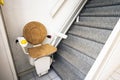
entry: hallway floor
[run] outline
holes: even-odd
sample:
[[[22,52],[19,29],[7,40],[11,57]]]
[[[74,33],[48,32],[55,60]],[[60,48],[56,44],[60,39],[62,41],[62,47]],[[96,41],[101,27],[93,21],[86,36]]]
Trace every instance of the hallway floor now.
[[[51,69],[48,74],[44,75],[45,76],[38,77],[35,71],[34,71],[30,73],[20,77],[20,80],[61,80],[61,78],[56,74],[54,70]]]

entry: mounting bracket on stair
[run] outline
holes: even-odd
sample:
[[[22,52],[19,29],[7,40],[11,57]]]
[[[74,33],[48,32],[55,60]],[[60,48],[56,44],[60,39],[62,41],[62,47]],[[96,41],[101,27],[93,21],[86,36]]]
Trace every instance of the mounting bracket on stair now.
[[[51,41],[51,45],[56,45],[56,42],[57,38],[61,38],[66,39],[68,36],[62,33],[60,33],[56,32],[58,33],[54,33],[54,37],[52,43]]]

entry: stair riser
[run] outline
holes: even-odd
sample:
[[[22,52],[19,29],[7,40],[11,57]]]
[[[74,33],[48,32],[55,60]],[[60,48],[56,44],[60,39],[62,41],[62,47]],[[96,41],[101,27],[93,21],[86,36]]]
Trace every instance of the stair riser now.
[[[101,7],[91,8],[87,8],[82,11],[81,16],[111,16],[115,17],[116,15],[116,17],[119,16],[120,16],[120,9],[119,11],[120,7],[119,5],[115,5],[117,6],[109,6],[105,7],[107,6]]]
[[[110,2],[115,3],[119,3],[120,1],[118,0],[90,0],[87,5],[95,4],[102,3],[112,3]],[[112,6],[112,5],[111,4],[111,6]]]
[[[88,74],[87,73],[94,62],[95,61],[91,58],[75,50],[74,50],[71,48],[67,46],[62,44],[63,45],[58,46],[63,48],[60,49],[60,51],[59,49],[57,53],[62,57],[68,62],[73,65],[81,72],[84,74]]]
[[[69,63],[63,58],[57,54],[55,56],[56,63],[53,64],[53,67],[58,74],[62,79],[63,80],[83,80],[85,77],[86,76],[78,71],[80,70],[77,69]]]
[[[120,1],[118,0],[92,0],[88,2],[90,3],[85,6],[87,8],[99,7],[108,6],[119,5],[120,3]]]
[[[80,22],[75,23],[75,24],[80,25],[91,27],[105,29],[112,30],[117,22],[119,18],[120,17],[80,17]]]
[[[72,36],[73,35],[68,35],[68,39],[67,40],[63,40],[63,43],[70,46],[75,49],[81,52],[82,52],[90,57],[92,57],[93,59],[97,59],[96,58],[98,55],[103,46],[103,44],[98,43],[91,41],[78,37]]]
[[[71,29],[68,33],[73,35],[82,37],[93,41],[97,41],[96,42],[104,44],[108,38],[110,33],[111,33],[111,30],[107,30],[94,28],[86,27],[77,25],[73,25],[72,27],[71,25]],[[93,35],[94,35],[94,36],[93,37]],[[105,35],[106,35],[106,36],[105,37]]]

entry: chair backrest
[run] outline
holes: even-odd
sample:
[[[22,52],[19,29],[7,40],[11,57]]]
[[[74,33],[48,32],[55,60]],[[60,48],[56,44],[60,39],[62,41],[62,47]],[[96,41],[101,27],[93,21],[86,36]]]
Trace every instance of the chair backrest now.
[[[45,27],[42,23],[34,21],[27,23],[24,28],[23,31],[23,35],[28,42],[34,45],[39,44],[41,44],[46,37],[47,35],[47,31]]]

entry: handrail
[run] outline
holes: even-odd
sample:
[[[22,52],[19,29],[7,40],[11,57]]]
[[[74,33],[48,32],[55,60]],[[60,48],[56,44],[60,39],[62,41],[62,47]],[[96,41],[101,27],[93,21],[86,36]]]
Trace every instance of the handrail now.
[[[120,19],[119,19],[116,25],[115,26],[115,27],[112,32],[104,46],[97,58],[95,62],[90,70],[87,75],[85,79],[86,80],[102,80],[100,79],[105,80],[107,80],[102,78],[106,78],[105,77],[107,78],[109,73],[105,72],[106,68],[110,63],[112,61],[116,60],[116,58],[112,59],[114,60],[111,60],[114,55],[118,55],[119,58],[118,58],[120,62],[120,54],[119,54],[115,51],[119,50],[119,52],[120,52],[119,48],[120,50],[120,44],[119,46],[120,42]],[[111,69],[110,68],[108,72],[112,71],[114,67],[115,69],[116,66],[120,66],[119,65],[116,61],[113,65],[112,63],[112,66],[109,66]],[[104,74],[104,77],[103,76]]]
[[[68,30],[78,15],[88,0],[82,0],[82,2],[80,1],[76,6],[73,12],[72,14],[71,12],[71,14],[66,20],[62,26],[64,26],[60,28],[59,33],[65,34]],[[62,39],[63,38],[56,38],[55,44],[53,45],[57,46],[58,46],[58,45]]]

